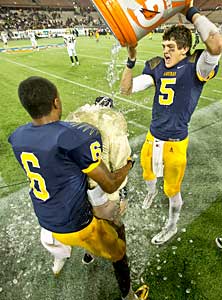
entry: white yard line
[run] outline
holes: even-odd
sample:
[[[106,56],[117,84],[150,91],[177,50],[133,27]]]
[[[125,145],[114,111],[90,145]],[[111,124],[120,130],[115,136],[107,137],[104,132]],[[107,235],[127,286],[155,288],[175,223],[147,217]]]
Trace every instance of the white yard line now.
[[[135,126],[136,127],[141,128],[147,130],[148,130],[148,126],[146,126],[142,125],[137,122],[135,122],[131,120],[127,121],[128,124],[131,124]]]
[[[222,94],[222,91],[220,90],[214,90],[212,91],[220,94]]]
[[[83,88],[97,92],[101,94],[105,94],[111,97],[112,97],[112,94],[106,92],[89,86],[73,81],[62,77],[36,68],[20,63],[14,61],[9,59],[3,59],[8,62],[33,71],[41,73],[54,78],[79,86]],[[115,96],[115,98],[127,103],[129,103],[135,106],[137,106],[147,110],[151,110],[151,108],[133,101],[117,96]]]
[[[218,99],[206,97],[204,96],[200,96],[200,98],[211,101],[221,101],[222,99]]]

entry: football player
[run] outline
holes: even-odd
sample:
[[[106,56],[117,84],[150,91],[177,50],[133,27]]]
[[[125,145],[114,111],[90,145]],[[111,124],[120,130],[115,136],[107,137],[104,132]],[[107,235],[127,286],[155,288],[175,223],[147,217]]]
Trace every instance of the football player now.
[[[128,158],[131,154],[131,151],[128,139],[127,123],[123,115],[113,109],[113,100],[106,96],[101,96],[96,98],[95,105],[86,104],[68,115],[66,121],[78,123],[86,122],[98,128],[101,134],[103,149],[101,156],[109,171],[114,172],[126,164]],[[91,204],[92,204],[94,216],[111,221],[118,227],[125,242],[125,229],[120,217],[125,213],[127,205],[127,194],[126,189],[127,177],[118,190],[112,194],[108,194],[102,191],[99,185],[89,177],[88,180],[88,197]],[[55,257],[53,269],[54,273],[61,271],[67,258],[71,256],[71,247],[63,244],[57,241],[53,242],[52,237],[46,229],[42,228],[41,233],[41,241],[44,247]],[[135,292],[139,295],[139,298],[133,293],[132,288],[126,298],[123,299],[146,299],[148,295],[148,288],[145,284]],[[88,265],[94,261],[94,257],[90,253],[86,252],[82,260],[83,263]]]
[[[7,48],[8,46],[8,37],[7,33],[3,32],[1,32],[1,38],[3,42],[4,46],[4,48]]]
[[[39,50],[36,38],[34,31],[30,31],[28,34],[28,35],[30,39],[33,50],[35,50],[39,51]]]
[[[68,30],[64,36],[64,43],[67,49],[68,54],[70,58],[73,67],[74,66],[76,62],[76,65],[79,65],[79,62],[76,51],[76,39],[74,35],[75,34],[70,33]],[[75,63],[73,57],[73,55],[75,59]]]
[[[96,181],[104,192],[111,193],[117,190],[125,179],[133,164],[132,160],[128,159],[126,164],[121,168],[111,173],[101,159],[102,143],[101,136],[97,128],[85,123],[70,123],[61,121],[62,105],[57,88],[54,84],[45,78],[32,76],[20,83],[18,90],[20,102],[32,118],[32,122],[19,127],[10,135],[9,140],[16,158],[24,170],[30,181],[30,195],[40,226],[49,231],[56,247],[58,242],[70,246],[78,246],[84,248],[92,254],[106,258],[112,261],[122,298],[129,300],[137,298],[130,285],[130,274],[126,254],[126,245],[122,226],[117,227],[105,220],[94,217],[91,205],[87,198],[87,176]],[[105,200],[98,195],[98,205]]]
[[[192,45],[192,35],[190,30],[182,25],[175,25],[169,28],[164,32],[162,44],[163,50],[163,57],[155,57],[147,61],[143,70],[142,75],[133,78],[132,71],[136,61],[136,47],[132,46],[128,46],[128,59],[126,68],[124,70],[121,82],[121,90],[123,94],[129,94],[143,90],[155,85],[155,92],[152,111],[152,118],[149,131],[141,152],[141,163],[143,170],[143,177],[147,184],[148,192],[143,204],[144,209],[149,208],[158,192],[156,186],[157,178],[163,175],[164,181],[164,191],[169,199],[169,217],[167,222],[160,232],[152,238],[151,242],[156,245],[163,244],[176,234],[177,230],[177,223],[183,202],[181,195],[181,184],[183,179],[186,166],[187,157],[186,156],[188,144],[188,124],[197,104],[204,86],[206,82],[216,75],[218,68],[218,64],[222,49],[222,38],[217,27],[206,17],[201,15],[196,7],[190,7],[185,13],[188,21],[192,22],[206,46],[206,50],[196,50],[192,55],[190,52]]]
[[[65,121],[80,123],[85,122],[98,128],[101,134],[103,146],[102,159],[111,173],[112,172],[122,167],[126,164],[128,158],[131,154],[131,151],[128,139],[127,124],[123,115],[113,109],[113,101],[111,98],[104,96],[96,97],[95,105],[91,105],[87,104],[81,107],[77,110],[69,114]],[[126,189],[127,177],[117,191],[111,194],[107,194],[103,192],[94,180],[88,178],[88,196],[93,208],[93,212],[96,217],[106,219],[115,223],[115,225],[120,227],[122,226],[121,217],[125,212],[127,205],[127,194]],[[53,271],[56,273],[61,270],[65,262],[64,258],[70,257],[71,253],[71,247],[62,245],[59,252],[60,243],[55,248],[50,235],[44,228],[41,231],[41,241],[43,245],[57,260],[53,267]],[[86,253],[81,261],[85,264],[89,264],[94,260],[93,256],[88,253]],[[98,203],[98,193],[104,198],[103,203]]]
[[[98,30],[96,30],[95,35],[96,42],[99,42],[100,34]]]

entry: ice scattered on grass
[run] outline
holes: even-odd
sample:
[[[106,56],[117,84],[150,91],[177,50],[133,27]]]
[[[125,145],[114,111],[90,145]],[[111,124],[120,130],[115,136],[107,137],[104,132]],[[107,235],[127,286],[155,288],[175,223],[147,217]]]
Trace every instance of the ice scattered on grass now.
[[[181,231],[181,232],[185,233],[186,232],[186,228],[182,228]]]
[[[189,240],[189,243],[193,243],[193,240]]]
[[[4,291],[3,290],[2,286],[1,288],[0,286],[0,292]]]
[[[7,218],[10,222],[5,223],[1,230],[0,235],[1,241],[3,237],[6,242],[4,246],[0,243],[0,249],[5,258],[2,264],[3,271],[10,266],[14,278],[5,278],[4,289],[6,292],[16,285],[16,289],[23,291],[23,298],[26,299],[31,298],[32,294],[32,285],[27,283],[27,278],[32,278],[37,264],[33,265],[29,264],[33,249],[42,247],[39,244],[39,226],[36,219],[31,202],[28,196],[28,188],[25,193],[20,194],[16,200],[9,197],[10,205],[10,210],[7,211]],[[14,263],[12,266],[12,260]]]
[[[181,278],[184,276],[180,273],[178,273],[178,276]]]
[[[191,293],[191,289],[189,288],[187,288],[186,291],[187,294]]]
[[[133,184],[129,184],[129,208],[125,217],[124,222],[126,226],[127,244],[127,251],[129,258],[131,269],[132,280],[133,284],[139,284],[145,281],[144,272],[146,268],[152,266],[153,254],[160,264],[160,254],[161,248],[150,244],[151,237],[159,231],[166,219],[167,211],[168,207],[164,206],[161,201],[161,195],[158,194],[156,201],[156,207],[152,206],[149,210],[142,210],[141,206],[145,195],[146,189],[145,185],[138,189],[137,181],[141,182],[141,178],[134,177],[129,180],[134,180]],[[28,193],[21,200],[22,205],[18,216],[18,205],[13,205],[11,214],[10,223],[6,225],[7,236],[10,247],[3,252],[7,254],[7,263],[9,266],[11,258],[17,263],[16,272],[13,276],[17,278],[17,286],[23,288],[24,293],[22,298],[28,299],[33,297],[32,286],[31,281],[34,275],[39,276],[43,274],[50,274],[51,270],[46,264],[39,263],[35,256],[35,247],[39,247],[40,251],[44,252],[39,242],[39,226],[32,210],[32,206],[29,202]],[[148,271],[151,276],[158,276],[158,271],[162,266],[158,266],[156,271],[152,269]],[[161,279],[162,277],[165,282],[168,278],[159,272]],[[24,264],[26,268],[20,271]],[[167,264],[166,259],[162,263]],[[9,281],[7,287],[9,289]]]

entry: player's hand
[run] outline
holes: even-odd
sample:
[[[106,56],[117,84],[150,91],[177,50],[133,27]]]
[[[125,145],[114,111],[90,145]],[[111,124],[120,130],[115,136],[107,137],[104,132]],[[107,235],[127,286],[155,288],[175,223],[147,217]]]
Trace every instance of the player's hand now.
[[[136,58],[137,51],[136,48],[137,45],[133,46],[132,45],[128,45],[127,47],[128,55],[131,60],[135,60]]]
[[[127,209],[128,205],[128,199],[120,199],[120,214],[122,217],[125,213]]]

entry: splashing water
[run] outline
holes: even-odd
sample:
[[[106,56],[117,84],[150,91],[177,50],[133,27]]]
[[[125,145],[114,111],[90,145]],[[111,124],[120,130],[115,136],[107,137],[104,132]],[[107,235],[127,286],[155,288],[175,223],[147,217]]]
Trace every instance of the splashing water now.
[[[117,63],[119,52],[121,48],[121,46],[117,40],[116,44],[113,45],[111,49],[111,61],[108,67],[107,71],[106,78],[108,82],[109,86],[110,87],[112,96],[113,96],[115,92],[114,93],[113,87],[116,81],[119,80],[119,76],[120,70],[118,70],[117,65]]]

